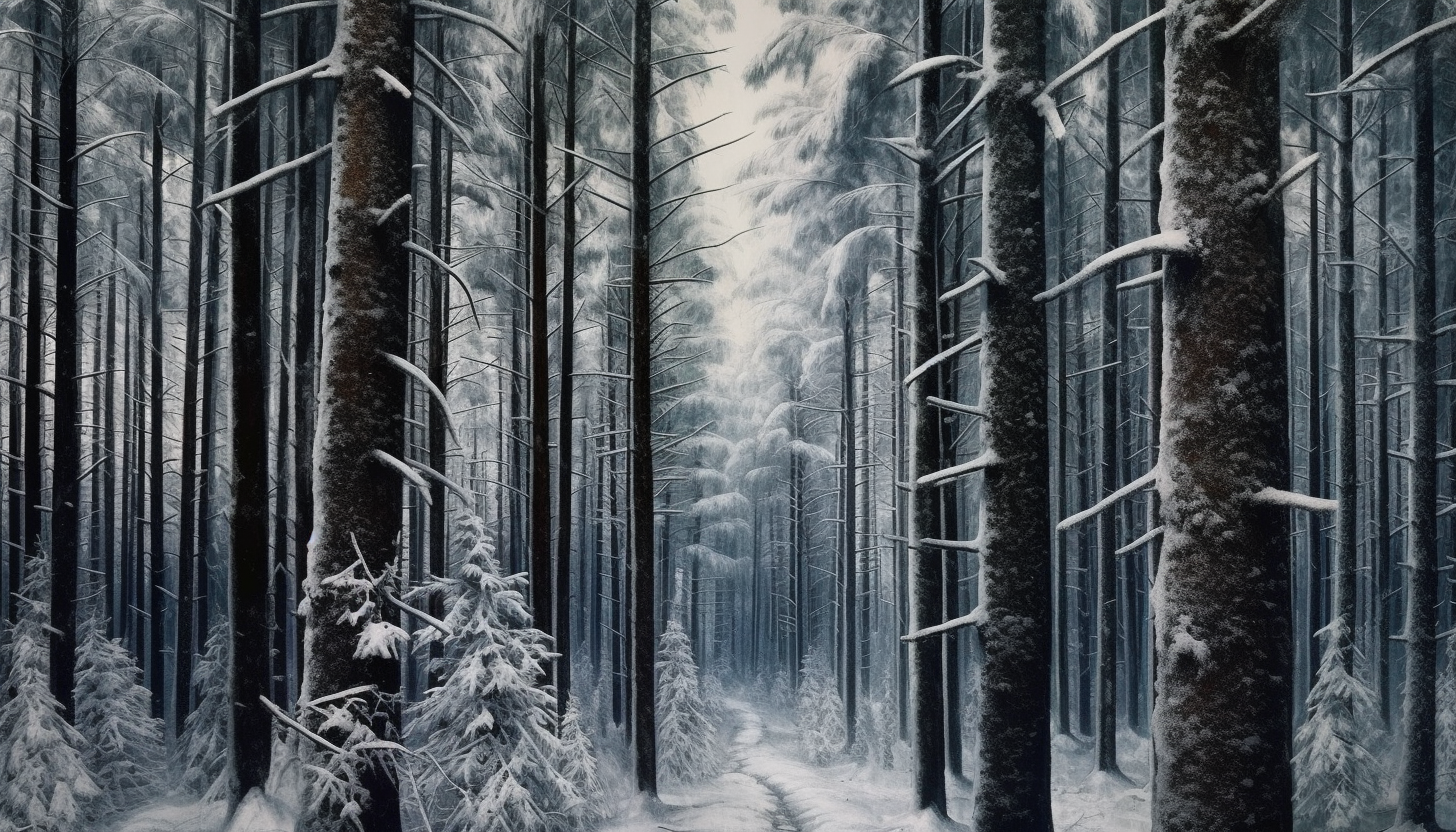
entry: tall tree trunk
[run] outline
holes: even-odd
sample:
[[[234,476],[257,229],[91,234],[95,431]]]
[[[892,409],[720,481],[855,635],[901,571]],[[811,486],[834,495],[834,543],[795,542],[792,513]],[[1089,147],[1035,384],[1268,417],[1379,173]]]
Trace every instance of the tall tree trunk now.
[[[1354,671],[1353,639],[1355,634],[1357,510],[1355,298],[1354,138],[1353,101],[1349,95],[1338,96],[1336,195],[1339,208],[1337,244],[1337,310],[1335,415],[1336,439],[1336,496],[1339,506],[1336,515],[1332,572],[1332,619],[1343,620],[1344,626],[1333,631],[1340,639],[1335,645],[1347,674]],[[1339,74],[1342,79],[1353,73],[1353,41],[1354,17],[1353,0],[1338,0]]]
[[[1120,775],[1117,760],[1117,670],[1119,659],[1117,620],[1117,511],[1108,508],[1097,516],[1096,613],[1097,638],[1095,748],[1096,770]],[[1122,346],[1118,340],[1119,303],[1117,287],[1122,269],[1114,267],[1107,272],[1101,288],[1100,328],[1099,417],[1097,480],[1100,500],[1115,492],[1118,486],[1118,382],[1120,374],[1118,356]],[[1106,58],[1106,107],[1103,142],[1105,161],[1103,169],[1102,234],[1103,251],[1111,251],[1120,245],[1121,155],[1121,51],[1116,51]],[[1120,30],[1121,3],[1113,0],[1107,4],[1107,32],[1110,37]]]
[[[374,693],[355,715],[381,739],[392,740],[399,727],[400,662],[388,655],[355,656],[365,620],[352,625],[346,613],[359,607],[362,591],[322,583],[330,576],[357,569],[381,579],[396,561],[402,489],[384,454],[398,463],[402,454],[405,377],[387,362],[385,355],[405,356],[408,338],[408,211],[394,210],[411,188],[412,101],[379,82],[383,71],[407,89],[413,85],[414,29],[412,9],[396,0],[346,0],[339,9],[338,87],[333,130],[335,175],[329,204],[327,273],[315,456],[315,529],[306,585],[308,608],[302,701],[361,685]],[[358,773],[371,802],[361,818],[363,832],[397,832],[401,828],[399,796],[393,761],[385,756]],[[398,625],[398,612],[387,605],[376,608],[384,623]],[[325,733],[342,741],[338,727]]]
[[[448,180],[446,150],[450,140],[441,117],[432,117],[430,127],[430,180],[429,228],[435,254],[447,263],[451,259],[450,230],[445,214],[451,198]],[[449,330],[451,295],[449,276],[433,262],[430,266],[428,375],[439,390],[448,392]],[[436,480],[431,483],[432,502],[428,511],[428,534],[429,570],[432,575],[447,575],[446,490],[442,481]],[[434,470],[448,476],[446,442],[448,414],[440,403],[431,403],[427,397],[429,466]],[[436,640],[431,642],[429,652],[432,668],[427,680],[429,687],[436,687],[442,680],[438,671],[433,669],[443,656],[443,642]],[[445,21],[441,20],[434,26],[432,50],[443,61],[445,44],[444,33]],[[443,74],[437,71],[432,76],[434,100],[443,106],[446,92]],[[444,598],[434,595],[428,601],[428,612],[437,619],[444,616]]]
[[[943,553],[917,542],[928,535],[943,533],[941,487],[951,487],[921,482],[935,473],[945,460],[941,423],[927,403],[927,397],[939,395],[941,373],[933,368],[906,386],[912,486],[909,539],[918,543],[910,549],[910,629],[919,630],[943,623]],[[913,712],[915,808],[946,816],[943,654],[939,638],[919,639],[910,645],[910,683]],[[940,317],[937,300],[942,284],[937,266],[938,169],[932,152],[917,165],[909,283],[911,312],[909,364],[918,368],[938,352]],[[931,149],[940,130],[941,82],[937,72],[922,75],[916,97],[916,146]],[[920,0],[919,60],[929,60],[942,54],[942,0]]]
[[[1306,416],[1307,474],[1310,496],[1323,497],[1325,490],[1323,413],[1321,400],[1324,372],[1321,344],[1323,287],[1320,268],[1320,190],[1318,165],[1311,171],[1308,221],[1310,238],[1306,271],[1308,299],[1306,325],[1308,402]],[[1304,661],[1303,668],[1295,667],[1300,679],[1295,693],[1307,693],[1317,669],[1318,655],[1315,634],[1322,626],[1318,598],[1320,593],[1324,540],[1321,516],[1310,514],[1305,517],[1308,531],[1304,570],[1305,635],[1295,653],[1295,662]]]
[[[544,23],[532,34],[530,50],[530,71],[531,99],[529,259],[530,265],[530,417],[530,576],[533,619],[537,628],[551,636],[554,624],[551,521],[552,501],[550,470],[550,395],[548,285],[548,158],[549,116],[546,98],[546,40]]]
[[[841,368],[842,415],[841,422],[841,449],[844,465],[843,469],[841,546],[844,577],[842,586],[841,611],[843,638],[843,697],[845,728],[845,753],[852,752],[856,743],[858,695],[857,650],[859,637],[857,627],[857,517],[857,443],[854,344],[854,318],[857,301],[846,294],[842,304],[841,339],[843,343],[843,356]]]
[[[655,520],[653,440],[652,354],[651,219],[651,147],[654,112],[652,70],[653,53],[652,38],[654,0],[634,0],[631,85],[632,98],[630,192],[631,204],[630,379],[631,433],[629,506],[631,510],[631,651],[635,769],[638,789],[654,800],[657,794],[655,687]]]
[[[52,477],[52,506],[50,624],[50,677],[52,692],[68,722],[74,721],[77,578],[80,514],[80,384],[77,280],[78,274],[78,123],[78,79],[80,12],[79,0],[59,0],[60,37],[57,139],[58,190],[54,335],[55,339],[54,458]]]
[[[563,183],[562,272],[562,298],[559,361],[560,379],[558,436],[557,531],[554,591],[556,598],[554,630],[557,651],[562,655],[555,661],[558,714],[564,716],[571,691],[572,665],[571,606],[570,602],[573,462],[575,321],[576,221],[576,159],[572,154],[576,149],[577,89],[577,47],[576,0],[569,0],[563,21],[565,41],[563,103],[563,145],[565,149],[561,179]]]
[[[1392,702],[1390,663],[1391,602],[1390,581],[1391,492],[1390,485],[1388,374],[1390,367],[1389,353],[1385,344],[1377,344],[1377,364],[1372,433],[1374,440],[1372,453],[1374,464],[1372,525],[1374,538],[1371,553],[1371,570],[1373,633],[1373,663],[1376,682],[1374,689],[1382,722],[1387,728],[1391,728]],[[1376,289],[1377,295],[1377,336],[1386,334],[1388,316],[1389,266],[1386,254],[1389,241],[1385,231],[1389,226],[1387,188],[1382,184],[1377,189],[1377,217],[1381,234],[1377,259]],[[1377,181],[1384,183],[1389,172],[1387,127],[1382,115],[1377,158]]]
[[[148,520],[150,567],[150,609],[151,613],[150,650],[152,660],[149,670],[153,718],[163,718],[165,709],[166,665],[165,660],[166,560],[164,548],[165,534],[164,401],[166,389],[163,367],[164,331],[162,312],[164,288],[164,164],[162,95],[159,91],[153,98],[151,135],[150,254],[149,274],[151,279],[150,374],[150,437],[148,465],[150,490]]]
[[[981,608],[985,609],[979,775],[975,827],[982,832],[1050,830],[1050,562],[1047,418],[1045,310],[1031,298],[1046,284],[1043,186],[1044,126],[1031,100],[1045,73],[1045,4],[1040,0],[1012,3],[996,0],[988,11],[985,55],[994,56],[995,83],[986,100],[988,127],[983,203],[985,255],[1005,273],[1007,282],[987,284],[983,396],[985,449],[993,461],[985,473]]]
[[[1278,81],[1265,68],[1279,65],[1279,13],[1264,14],[1234,38],[1217,38],[1259,5],[1252,0],[1176,0],[1168,3],[1165,192],[1160,211],[1165,230],[1187,234],[1188,249],[1168,257],[1164,280],[1165,368],[1159,487],[1166,533],[1156,588],[1157,682],[1153,738],[1157,756],[1152,810],[1154,828],[1171,832],[1214,829],[1289,830],[1291,823],[1290,736],[1291,676],[1286,506],[1255,499],[1264,488],[1288,488],[1287,396],[1282,242],[1277,202],[1267,207],[1262,192],[1278,177],[1280,153]]]
[[[20,390],[13,386],[7,391],[7,428],[6,450],[10,457],[6,467],[6,512],[5,561],[7,565],[7,584],[0,590],[5,592],[6,621],[13,626],[19,620],[19,608],[14,599],[19,595],[24,568],[23,560],[27,545],[24,525],[26,494],[24,488],[24,469],[38,466],[38,458],[23,457],[26,411],[26,402],[33,380],[22,376],[25,335],[21,263],[22,244],[27,240],[22,234],[24,216],[20,196],[22,188],[11,188],[10,207],[11,216],[8,279],[8,351],[6,372],[13,379],[24,379],[27,383]],[[23,119],[14,120],[12,175],[16,182],[25,181],[26,174],[23,147]],[[108,614],[111,618],[111,635],[115,634],[114,608],[110,603],[112,596],[108,593]],[[16,101],[21,97],[22,81],[17,80]],[[27,252],[26,261],[36,260],[35,254]]]
[[[1406,650],[1405,691],[1397,822],[1428,829],[1435,829],[1435,706],[1437,573],[1436,414],[1437,398],[1434,323],[1436,303],[1434,92],[1434,47],[1428,37],[1415,44],[1411,96],[1411,128],[1413,136],[1412,255],[1410,334],[1412,340],[1410,374],[1412,380],[1410,453],[1413,458],[1409,487],[1409,518],[1404,635]],[[1413,22],[1417,31],[1430,25],[1434,18],[1434,0],[1418,0],[1413,5]]]
[[[198,519],[196,498],[198,471],[197,399],[198,395],[205,236],[203,209],[199,208],[205,194],[207,162],[207,68],[206,11],[199,5],[194,16],[196,50],[192,94],[192,146],[185,331],[184,375],[181,392],[182,407],[181,462],[177,622],[174,653],[175,668],[174,732],[180,737],[191,706],[191,682],[194,653],[196,649],[194,613],[197,557],[196,532]]]
[[[44,237],[44,213],[40,195],[43,191],[42,132],[39,125],[45,121],[44,65],[41,49],[32,49],[29,116],[33,119],[29,140],[29,173],[30,195],[27,220],[28,246],[26,284],[24,435],[24,545],[27,558],[44,557],[41,516],[44,504],[42,455],[44,416],[41,403],[45,373],[43,336],[45,332],[44,269],[43,247]],[[33,29],[42,34],[47,32],[44,0],[36,0]]]
[[[263,262],[264,234],[261,193],[256,187],[235,197],[228,206],[231,214],[230,383],[232,494],[233,504],[228,582],[231,620],[232,796],[234,803],[265,784],[270,766],[271,718],[260,699],[270,694],[270,638],[267,608],[269,581],[268,521],[269,503],[265,328],[268,300]],[[231,97],[250,93],[262,80],[260,0],[235,0],[231,52]],[[261,109],[256,98],[232,109],[230,168],[230,182],[242,184],[261,171]]]

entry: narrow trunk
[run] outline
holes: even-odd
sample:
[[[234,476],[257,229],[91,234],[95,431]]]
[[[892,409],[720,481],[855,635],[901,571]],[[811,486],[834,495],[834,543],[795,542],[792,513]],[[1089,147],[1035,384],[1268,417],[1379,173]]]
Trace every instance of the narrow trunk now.
[[[531,99],[529,256],[530,260],[530,490],[530,569],[531,603],[535,626],[549,636],[553,634],[554,615],[552,607],[552,501],[550,471],[550,394],[548,288],[548,149],[549,122],[546,95],[546,47],[544,26],[531,35],[530,70]]]
[[[150,568],[150,609],[151,613],[150,648],[152,659],[149,669],[152,712],[153,718],[163,718],[165,709],[166,677],[165,647],[166,573],[165,533],[164,402],[166,388],[163,367],[164,331],[162,315],[164,287],[164,206],[163,187],[165,174],[162,125],[163,115],[161,92],[153,98],[151,135],[150,256],[149,273],[151,278],[150,375],[150,436],[148,468],[150,489],[148,520]]]
[[[858,658],[857,601],[857,488],[857,436],[854,346],[854,320],[856,301],[847,296],[843,301],[841,335],[843,351],[841,381],[842,403],[842,418],[841,422],[843,470],[841,547],[844,578],[842,586],[841,613],[843,632],[843,697],[845,728],[845,753],[851,752],[856,744],[858,681],[856,663]]]
[[[1345,626],[1336,630],[1342,637],[1337,645],[1346,673],[1353,672],[1355,655],[1352,647],[1355,634],[1357,513],[1355,299],[1355,250],[1354,131],[1353,102],[1350,95],[1338,96],[1336,196],[1339,208],[1337,251],[1337,305],[1335,417],[1336,495],[1339,507],[1336,514],[1332,575],[1332,619],[1342,619]],[[1354,0],[1338,0],[1339,53],[1339,74],[1342,79],[1353,73]]]
[[[556,599],[554,630],[557,651],[562,655],[555,661],[558,713],[564,716],[571,691],[572,660],[571,609],[570,603],[573,461],[574,395],[576,199],[575,187],[576,159],[571,154],[576,148],[577,75],[576,62],[577,36],[575,0],[568,0],[564,24],[565,56],[563,99],[563,146],[567,152],[563,154],[562,302],[559,361],[559,417],[557,451],[557,532],[554,592]]]

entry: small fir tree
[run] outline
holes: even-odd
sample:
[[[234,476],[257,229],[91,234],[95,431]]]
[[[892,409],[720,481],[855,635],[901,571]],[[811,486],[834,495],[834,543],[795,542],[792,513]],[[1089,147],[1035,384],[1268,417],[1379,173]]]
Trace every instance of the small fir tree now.
[[[178,763],[182,787],[208,801],[227,800],[230,718],[229,687],[227,683],[228,651],[231,636],[226,620],[215,623],[208,635],[203,655],[194,670],[194,683],[203,696],[195,709],[185,719],[183,732],[178,743]]]
[[[660,641],[657,665],[657,747],[660,773],[667,779],[682,783],[698,782],[716,774],[720,767],[715,731],[700,689],[697,666],[688,637],[677,621],[669,621]]]
[[[77,654],[76,727],[86,741],[85,760],[103,794],[94,802],[90,814],[98,818],[134,809],[148,798],[156,795],[165,755],[164,727],[162,721],[151,716],[150,691],[140,683],[141,673],[133,656],[120,642],[106,637],[104,623],[93,618],[86,626]]]
[[[0,832],[69,832],[77,827],[90,801],[101,793],[87,766],[83,752],[85,741],[81,734],[65,721],[49,688],[49,602],[49,574],[46,556],[29,558],[19,599],[20,615],[4,648],[7,673],[0,691],[5,701],[0,706]]]
[[[453,542],[463,555],[458,578],[441,578],[421,589],[447,596],[446,635],[432,629],[423,632],[423,641],[443,640],[446,656],[437,667],[445,681],[409,710],[406,742],[430,762],[420,768],[419,785],[437,832],[530,832],[568,829],[581,817],[583,797],[576,782],[593,763],[565,759],[567,750],[553,732],[556,698],[539,686],[549,657],[548,637],[534,627],[524,601],[524,577],[503,575],[481,518],[468,514],[458,519]],[[575,743],[574,753],[589,753],[589,744]]]
[[[1375,722],[1375,699],[1368,686],[1346,670],[1343,650],[1353,650],[1342,636],[1345,625],[1342,617],[1325,629],[1325,646],[1316,682],[1307,699],[1309,717],[1295,736],[1294,776],[1295,780],[1295,815],[1303,829],[1337,831],[1358,829],[1365,815],[1378,804],[1382,791],[1379,765],[1365,743]]]
[[[1437,796],[1447,801],[1456,798],[1456,635],[1446,641],[1446,664],[1437,679],[1436,701],[1437,705]]]
[[[560,726],[560,770],[563,777],[575,787],[579,800],[568,812],[569,825],[578,829],[586,828],[602,817],[601,806],[603,795],[603,787],[598,774],[595,750],[589,737],[583,728],[583,714],[573,697],[569,702]]]
[[[814,650],[805,657],[796,707],[796,721],[800,744],[809,761],[816,765],[828,764],[842,749],[845,742],[845,727],[842,720],[843,707],[834,678],[822,653]]]

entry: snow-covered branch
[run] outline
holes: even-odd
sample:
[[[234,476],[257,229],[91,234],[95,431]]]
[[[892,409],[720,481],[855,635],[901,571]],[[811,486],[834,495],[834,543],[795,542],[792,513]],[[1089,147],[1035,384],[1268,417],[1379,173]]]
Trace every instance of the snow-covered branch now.
[[[337,5],[336,0],[306,0],[300,2],[281,7],[261,14],[259,19],[264,20],[274,19],[287,15],[317,8],[331,8]]]
[[[975,155],[984,149],[985,141],[980,139],[956,157],[944,165],[934,181],[935,186],[941,184],[945,179],[963,166]]]
[[[922,162],[928,157],[929,153],[926,149],[916,146],[913,139],[898,137],[872,137],[868,140],[886,145],[912,162],[918,164]]]
[[[418,8],[431,11],[475,25],[487,31],[498,39],[514,52],[518,54],[523,54],[523,50],[520,44],[509,36],[495,24],[483,17],[429,0],[412,0],[412,4]]]
[[[1365,62],[1337,86],[1336,91],[1341,93],[1350,92],[1353,85],[1388,60],[1416,43],[1439,33],[1456,25],[1456,15],[1433,24],[1403,39]]]
[[[939,298],[939,302],[944,303],[976,289],[990,281],[991,275],[985,271],[981,271],[961,285],[942,294]]]
[[[1192,244],[1185,232],[1176,230],[1161,233],[1122,246],[1098,257],[1066,281],[1033,297],[1037,301],[1048,301],[1060,296],[1106,270],[1122,263],[1145,256],[1188,254],[1192,253]]]
[[[382,80],[387,88],[397,92],[407,99],[412,97],[412,93],[409,88],[402,83],[399,79],[381,67],[376,66],[373,69],[374,74]]]
[[[1314,153],[1294,165],[1280,177],[1261,199],[1262,203],[1267,203],[1319,162],[1321,153]]]
[[[983,74],[981,85],[971,100],[942,130],[935,140],[934,145],[939,145],[947,136],[951,135],[962,122],[973,114],[985,100],[993,88],[995,79]]]
[[[436,402],[444,419],[446,429],[457,447],[463,447],[460,441],[458,430],[454,423],[453,415],[444,392],[433,382],[425,372],[411,362],[401,357],[388,353],[381,353],[388,362],[422,384]]]
[[[1158,526],[1153,528],[1138,538],[1115,551],[1115,555],[1123,555],[1128,554],[1153,541],[1162,536],[1164,532],[1164,526]]]
[[[419,473],[438,482],[457,496],[468,506],[474,506],[474,497],[461,486],[440,472],[422,462],[411,459],[405,461]]]
[[[395,597],[393,593],[386,591],[382,593],[384,598],[403,612],[415,616],[438,631],[447,638],[454,636],[454,629],[444,622]]]
[[[904,384],[909,385],[919,378],[927,371],[971,348],[978,346],[982,342],[982,337],[978,332],[932,357],[910,372],[904,379]]]
[[[415,103],[425,108],[437,121],[445,126],[460,142],[468,147],[470,143],[469,136],[462,127],[432,100],[428,96],[421,94],[412,97]]]
[[[212,117],[218,117],[245,103],[249,102],[271,92],[336,68],[333,54],[307,66],[280,76],[263,83],[244,93],[220,104],[212,110]]]
[[[452,277],[466,294],[471,307],[472,314],[478,326],[482,326],[472,291],[462,275],[449,264],[433,252],[411,241],[407,241],[403,246],[406,250],[429,260]]]
[[[381,449],[375,449],[370,453],[375,459],[398,472],[409,482],[417,488],[421,497],[427,505],[432,505],[432,499],[429,493],[428,485],[422,477],[402,461]]]
[[[962,541],[932,538],[922,538],[919,542],[919,546],[957,551],[979,552],[982,548],[979,539],[970,541]]]
[[[1166,9],[1160,9],[1137,23],[1115,34],[1081,60],[1055,78],[1044,87],[1041,95],[1051,97],[1058,90],[1107,57],[1119,47],[1153,25],[1162,21],[1167,15]]]
[[[1157,270],[1146,275],[1123,282],[1116,286],[1116,291],[1125,291],[1143,287],[1161,282],[1164,276],[1163,270]]]
[[[941,624],[915,631],[900,638],[902,642],[913,642],[937,636],[960,629],[979,626],[985,619],[985,611],[978,607],[969,613]]]
[[[1264,2],[1230,28],[1214,37],[1214,42],[1223,42],[1236,37],[1245,31],[1264,14],[1286,0],[1266,0]]]
[[[908,67],[892,79],[886,86],[886,90],[892,89],[904,83],[930,73],[957,66],[969,66],[976,70],[981,68],[981,64],[968,56],[960,55],[942,55],[917,62]]]
[[[926,400],[928,404],[946,410],[974,416],[984,416],[984,410],[980,408],[932,396],[928,396]]]
[[[1311,512],[1322,513],[1334,512],[1339,508],[1336,500],[1315,497],[1285,490],[1267,487],[1253,494],[1253,501],[1260,504],[1279,506],[1298,509]]]
[[[1065,531],[1100,514],[1116,505],[1120,501],[1155,482],[1159,470],[1155,468],[1113,492],[1092,506],[1082,511],[1072,515],[1059,522],[1056,527],[1056,531]]]
[[[78,151],[72,158],[72,160],[78,159],[114,140],[130,136],[141,136],[146,134],[139,131],[127,131],[110,134],[88,144]]]
[[[309,164],[332,151],[333,143],[328,143],[311,152],[292,161],[271,168],[243,182],[217,192],[203,201],[198,207],[199,209],[219,204],[255,188],[259,187]]]
[[[329,752],[340,755],[345,754],[344,750],[306,727],[288,715],[265,696],[259,696],[261,702],[268,711],[285,726],[297,732],[302,736],[313,742]]]
[[[939,485],[968,474],[985,469],[997,463],[996,457],[992,452],[988,451],[973,459],[964,463],[937,471],[916,479],[916,485],[921,486]]]
[[[1165,132],[1166,122],[1161,122],[1147,131],[1128,149],[1124,152],[1120,161],[1120,165],[1126,165],[1143,149],[1151,144]]]

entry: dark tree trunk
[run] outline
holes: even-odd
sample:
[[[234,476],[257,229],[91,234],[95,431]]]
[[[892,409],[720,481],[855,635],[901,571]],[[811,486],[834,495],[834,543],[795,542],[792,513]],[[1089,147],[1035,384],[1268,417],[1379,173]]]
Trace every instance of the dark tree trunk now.
[[[80,516],[80,399],[77,278],[78,274],[78,123],[78,76],[80,13],[79,0],[59,0],[60,37],[57,139],[58,190],[54,335],[55,339],[54,459],[52,477],[52,506],[50,624],[50,678],[52,691],[67,722],[74,722],[77,577]]]
[[[412,9],[396,0],[348,0],[339,10],[339,77],[333,129],[335,171],[328,218],[329,253],[318,402],[315,493],[315,528],[306,586],[308,607],[302,701],[360,686],[374,692],[353,716],[384,740],[394,740],[399,727],[400,662],[385,655],[354,656],[365,620],[353,625],[345,613],[358,607],[364,591],[322,582],[339,572],[382,577],[398,558],[397,540],[402,506],[400,481],[393,467],[402,457],[405,376],[387,362],[386,355],[405,356],[408,342],[409,214],[398,203],[411,189],[412,101],[379,82],[382,71],[408,89],[413,85],[414,27]],[[358,775],[371,800],[361,819],[363,832],[397,832],[401,827],[399,794],[393,759],[381,756]],[[397,627],[398,611],[382,603],[377,616]],[[340,728],[325,733],[341,742]]]
[[[984,610],[980,759],[975,827],[982,832],[1050,831],[1050,640],[1051,600],[1047,420],[1045,310],[1031,298],[1046,286],[1043,178],[1044,126],[1031,100],[1045,73],[1045,4],[1039,0],[1015,4],[996,4],[988,18],[986,55],[996,55],[996,84],[986,99],[988,130],[983,208],[986,216],[984,254],[1006,274],[1006,283],[988,283],[985,338],[986,379],[982,390],[986,449],[994,461],[985,474],[981,606]]]
[[[1341,637],[1336,645],[1346,672],[1354,672],[1353,642],[1355,633],[1357,511],[1355,302],[1354,133],[1353,103],[1350,95],[1338,96],[1336,193],[1339,210],[1337,242],[1337,268],[1335,430],[1336,497],[1339,505],[1336,515],[1332,572],[1332,619],[1343,620],[1344,626],[1334,631]],[[1343,79],[1353,72],[1354,0],[1338,0],[1339,74]]]
[[[13,626],[19,619],[19,607],[14,601],[20,591],[26,540],[24,525],[26,494],[24,487],[24,469],[39,466],[37,457],[23,457],[27,398],[34,379],[24,376],[25,386],[19,389],[12,386],[7,393],[7,428],[6,450],[10,457],[6,466],[6,510],[5,561],[7,565],[7,581],[3,589],[6,595],[6,621]],[[21,262],[23,218],[19,187],[11,189],[10,206],[11,216],[8,279],[8,352],[6,372],[13,379],[21,379],[25,344]],[[15,119],[12,175],[16,182],[25,181],[22,119]],[[111,635],[115,635],[115,622],[112,595],[109,591],[107,596]],[[17,81],[16,102],[21,98],[21,81]],[[35,255],[27,252],[26,261],[36,260]]]
[[[857,495],[857,436],[854,346],[856,300],[846,295],[842,305],[841,339],[843,343],[841,383],[842,402],[841,449],[844,466],[843,470],[841,543],[844,578],[842,586],[841,615],[843,631],[843,676],[845,735],[845,753],[851,752],[856,744],[858,677],[856,663],[858,658],[857,601]]]
[[[162,315],[164,287],[164,220],[163,113],[161,92],[153,98],[151,135],[150,256],[149,273],[151,278],[150,373],[150,437],[148,465],[150,490],[148,520],[151,625],[150,634],[150,652],[152,659],[149,669],[152,711],[153,718],[163,718],[165,710],[166,679],[165,644],[166,577],[165,534],[164,401],[166,389],[163,367],[164,329]]]
[[[557,509],[557,532],[554,589],[556,604],[553,626],[557,651],[562,655],[555,661],[558,713],[564,716],[571,691],[572,663],[571,609],[571,554],[574,417],[575,295],[576,249],[576,159],[571,155],[576,149],[577,89],[577,33],[575,0],[569,0],[563,21],[565,42],[563,104],[563,146],[566,150],[563,161],[562,296],[560,346]],[[580,555],[585,564],[585,551]]]
[[[445,151],[449,141],[442,118],[433,117],[430,129],[430,179],[429,226],[435,254],[447,263],[451,259],[450,230],[445,211],[451,200]],[[428,376],[440,391],[448,391],[449,331],[451,293],[449,276],[433,262],[430,266]],[[446,491],[443,481],[435,480],[430,484],[432,501],[428,513],[428,536],[429,570],[432,575],[444,576],[447,572]],[[448,414],[442,405],[426,398],[428,417],[429,466],[442,475],[447,475],[446,440]],[[437,639],[430,644],[431,671],[426,680],[431,688],[443,681],[433,667],[436,660],[443,658],[443,643]],[[444,20],[434,26],[433,53],[444,59]],[[433,98],[443,106],[445,93],[444,76],[437,71],[433,76]],[[437,618],[444,617],[444,598],[434,594],[429,600],[428,612]]]
[[[549,116],[546,98],[546,37],[543,25],[532,35],[530,50],[531,101],[529,258],[530,262],[530,429],[530,573],[532,613],[535,626],[549,635],[553,635],[552,507],[550,468],[550,395],[548,285],[548,158]]]
[[[1167,339],[1159,485],[1166,534],[1156,592],[1157,682],[1153,737],[1157,758],[1152,811],[1154,828],[1171,832],[1215,829],[1288,830],[1291,824],[1290,735],[1291,681],[1287,507],[1254,498],[1264,488],[1288,488],[1287,398],[1283,261],[1277,202],[1266,207],[1262,191],[1278,176],[1280,153],[1278,82],[1262,68],[1278,65],[1279,14],[1265,15],[1235,38],[1217,39],[1258,5],[1250,0],[1183,0],[1168,3],[1168,70],[1164,224],[1188,235],[1189,251],[1168,256],[1165,274],[1164,332]]]
[[[234,803],[266,783],[270,764],[271,718],[260,699],[270,694],[270,626],[267,614],[269,580],[268,521],[269,505],[265,329],[268,301],[262,253],[265,245],[261,193],[255,187],[230,201],[231,229],[230,409],[233,506],[228,581],[232,631],[231,658],[231,698],[233,709],[231,747]],[[260,0],[236,0],[231,48],[231,97],[247,94],[262,82]],[[232,109],[230,182],[243,183],[261,172],[261,109],[256,99]]]
[[[654,800],[657,794],[655,687],[655,519],[653,441],[652,353],[651,220],[651,146],[654,111],[652,69],[652,32],[654,0],[635,0],[632,51],[631,189],[630,395],[631,433],[629,506],[631,510],[631,649],[635,770],[638,789]]]
[[[1404,635],[1406,651],[1405,690],[1397,822],[1430,829],[1435,828],[1436,761],[1435,744],[1436,710],[1435,706],[1437,579],[1436,407],[1437,399],[1434,323],[1436,304],[1434,89],[1434,47],[1428,37],[1415,44],[1411,94],[1411,128],[1413,136],[1412,259],[1410,322],[1411,354],[1410,376],[1414,384],[1411,400],[1409,450],[1414,461],[1411,465]],[[1434,0],[1418,0],[1413,5],[1413,23],[1417,30],[1430,25],[1434,18]]]

